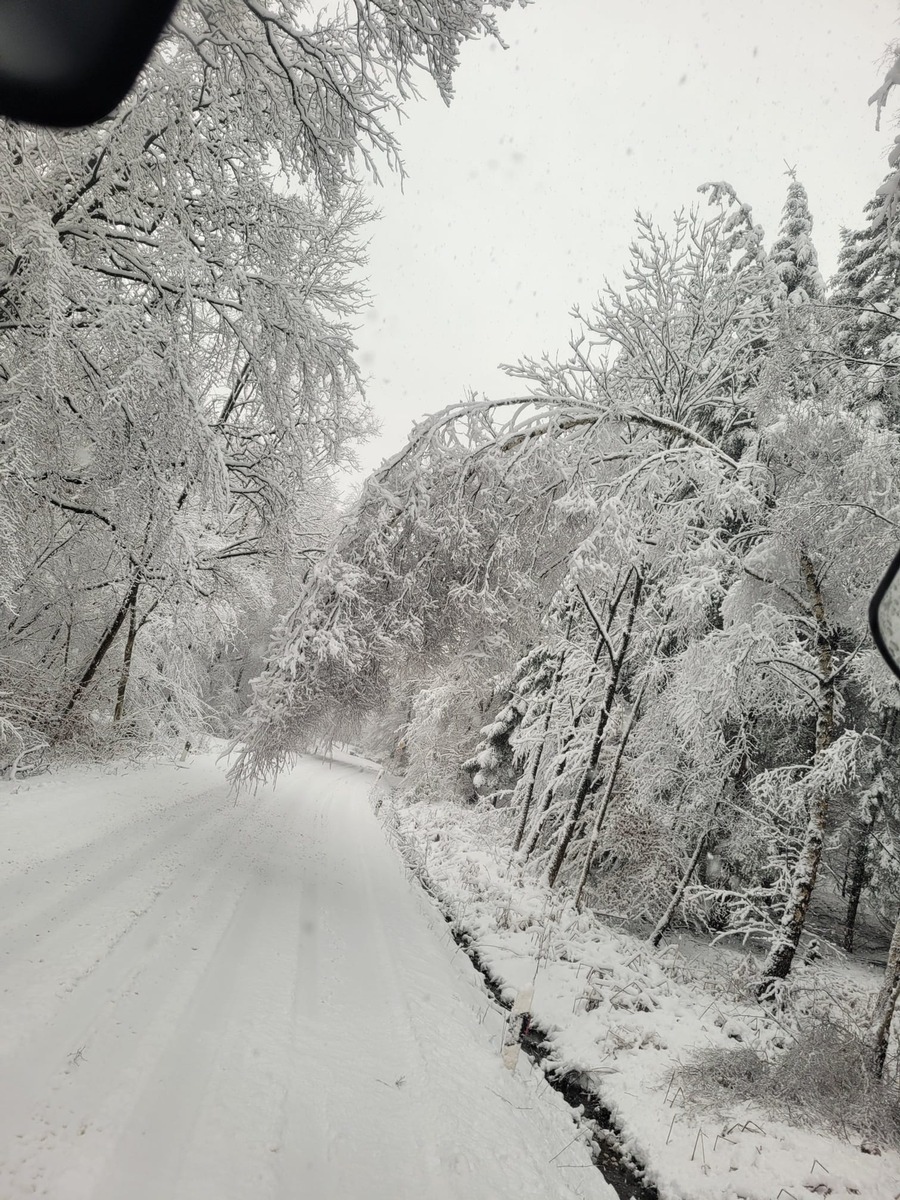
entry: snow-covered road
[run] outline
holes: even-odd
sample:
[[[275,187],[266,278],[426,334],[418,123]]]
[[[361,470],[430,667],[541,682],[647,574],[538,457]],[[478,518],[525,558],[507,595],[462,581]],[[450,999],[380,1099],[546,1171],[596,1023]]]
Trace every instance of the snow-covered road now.
[[[306,759],[274,789],[235,803],[211,754],[187,764],[65,771],[0,788],[0,1200],[36,1195],[61,1200],[488,1200],[613,1199],[579,1142],[568,1109],[536,1076],[511,1077],[496,1052],[498,1024],[474,972],[419,889],[406,878],[367,802],[373,776],[352,766]]]

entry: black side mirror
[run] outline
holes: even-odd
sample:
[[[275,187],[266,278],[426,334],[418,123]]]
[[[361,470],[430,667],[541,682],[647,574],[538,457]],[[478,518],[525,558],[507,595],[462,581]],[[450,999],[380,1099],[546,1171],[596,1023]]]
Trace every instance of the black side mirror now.
[[[892,561],[874,594],[869,609],[869,621],[874,640],[881,654],[896,675],[900,678],[900,551]]]
[[[60,127],[82,126],[102,119],[122,100],[149,56],[174,6],[175,0],[0,0],[0,115],[20,121]]]

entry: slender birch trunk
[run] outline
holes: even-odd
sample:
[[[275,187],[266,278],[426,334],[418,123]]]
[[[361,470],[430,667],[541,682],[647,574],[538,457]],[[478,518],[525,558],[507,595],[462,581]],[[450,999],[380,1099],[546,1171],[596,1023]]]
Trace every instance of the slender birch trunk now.
[[[561,779],[565,771],[568,759],[568,753],[574,741],[587,705],[583,705],[575,714],[565,736],[558,760],[551,779],[544,791],[540,806],[527,839],[522,849],[523,857],[527,859],[532,855],[537,845],[545,819],[550,809]],[[592,661],[592,667],[596,665],[604,648],[602,640],[598,639]]]
[[[893,1018],[900,998],[900,916],[898,916],[891,943],[883,983],[876,1001],[875,1014],[871,1030],[872,1057],[874,1073],[880,1078],[884,1070]]]
[[[527,859],[531,856],[536,848],[545,820],[554,800],[558,786],[567,766],[569,752],[588,706],[583,702],[581,706],[573,716],[572,724],[566,734],[552,778],[543,794],[540,807],[530,833],[522,851],[523,857]],[[609,604],[608,623],[612,625],[631,575],[629,569],[618,592]],[[592,659],[592,679],[594,669],[605,649],[609,652],[608,643],[601,634],[598,638]],[[611,659],[611,668],[615,665]]]
[[[884,803],[885,797],[882,769],[886,752],[892,740],[897,713],[885,712],[881,732],[881,744],[875,762],[875,779],[863,798],[858,816],[852,826],[854,837],[849,851],[843,894],[847,901],[843,947],[848,953],[852,952],[859,906],[866,881],[866,871],[874,826]]]
[[[650,944],[654,947],[658,947],[672,920],[681,902],[689,883],[706,848],[709,831],[704,830],[697,842],[693,853],[674,891],[671,899],[649,939]]]
[[[883,795],[879,792],[868,797],[861,819],[854,823],[854,838],[851,851],[846,894],[847,903],[843,947],[846,952],[852,953],[854,944],[855,926],[861,898],[865,885],[871,837]]]
[[[514,852],[518,852],[521,847],[531,809],[537,777],[540,767],[546,737],[549,728],[551,709],[548,708],[540,740],[529,756],[526,771],[526,778],[524,794],[520,803],[520,811],[512,848]]]

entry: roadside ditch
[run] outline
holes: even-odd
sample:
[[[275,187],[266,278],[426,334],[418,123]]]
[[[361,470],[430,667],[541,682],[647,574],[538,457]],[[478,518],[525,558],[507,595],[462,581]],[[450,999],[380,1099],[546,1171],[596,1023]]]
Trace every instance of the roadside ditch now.
[[[581,1121],[591,1132],[591,1156],[595,1165],[622,1200],[660,1200],[656,1186],[646,1180],[644,1170],[625,1149],[611,1113],[584,1075],[576,1071],[562,1072],[555,1070],[551,1059],[552,1041],[549,1033],[528,1017],[518,1038],[521,1049],[544,1075],[550,1085],[561,1094],[572,1108],[582,1112]],[[502,984],[483,963],[471,935],[458,922],[422,867],[411,847],[407,846],[388,821],[383,820],[383,824],[410,872],[436,906],[449,928],[456,943],[465,953],[482,978],[489,993],[499,1006],[508,1012],[512,1006],[503,996]]]

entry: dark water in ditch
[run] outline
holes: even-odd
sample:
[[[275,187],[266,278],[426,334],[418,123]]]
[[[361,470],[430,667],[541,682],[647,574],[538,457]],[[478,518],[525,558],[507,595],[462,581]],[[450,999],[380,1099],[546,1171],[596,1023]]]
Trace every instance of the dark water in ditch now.
[[[525,1027],[519,1039],[521,1048],[536,1065],[543,1070],[548,1081],[573,1108],[581,1108],[585,1117],[594,1123],[596,1131],[590,1151],[594,1163],[622,1200],[659,1200],[657,1189],[644,1180],[642,1170],[623,1151],[611,1114],[595,1093],[585,1088],[577,1072],[555,1073],[543,1066],[550,1049],[547,1033],[532,1022]],[[507,1009],[511,1006],[503,1000],[500,987],[483,963],[466,934],[457,930],[448,919],[455,939],[483,978],[488,989],[499,1005]]]

